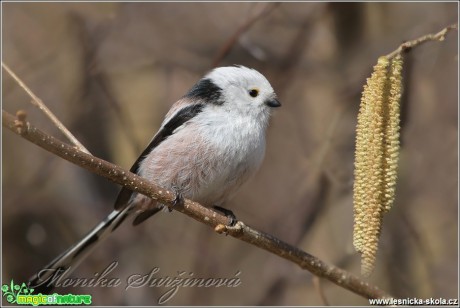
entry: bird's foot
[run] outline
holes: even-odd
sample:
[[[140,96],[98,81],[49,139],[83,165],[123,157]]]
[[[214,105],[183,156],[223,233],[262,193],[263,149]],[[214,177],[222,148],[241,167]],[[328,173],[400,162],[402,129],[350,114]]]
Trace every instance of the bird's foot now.
[[[175,198],[172,204],[173,205],[168,205],[168,209],[170,213],[174,207],[179,206],[183,206],[184,204],[184,199],[181,192],[180,191],[177,187],[173,187],[172,189],[175,195]]]
[[[236,224],[237,220],[236,216],[235,215],[232,211],[222,207],[218,206],[214,206],[213,208],[218,211],[222,213],[224,215],[229,219],[229,223],[228,226],[232,227]]]

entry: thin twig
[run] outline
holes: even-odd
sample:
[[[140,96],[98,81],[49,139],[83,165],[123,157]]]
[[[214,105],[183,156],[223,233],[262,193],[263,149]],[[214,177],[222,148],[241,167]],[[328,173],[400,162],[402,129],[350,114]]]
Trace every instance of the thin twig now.
[[[75,145],[80,151],[90,154],[90,153],[78,140],[59,120],[43,102],[38,96],[33,93],[33,91],[6,65],[2,60],[1,65],[7,72],[18,84],[32,99],[31,103],[42,111],[68,139],[71,143]]]
[[[458,24],[453,24],[446,27],[437,33],[433,34],[429,34],[425,35],[413,40],[407,41],[400,45],[397,49],[390,53],[385,56],[389,59],[390,59],[403,52],[406,52],[415,47],[424,43],[428,41],[443,41],[448,32],[452,30],[458,30]]]
[[[184,204],[173,206],[172,208],[198,221],[214,228],[216,232],[223,232],[234,237],[270,252],[294,263],[317,276],[327,279],[340,286],[366,298],[387,298],[392,297],[377,287],[369,284],[358,277],[344,270],[328,264],[317,258],[266,233],[251,228],[240,221],[233,227],[227,227],[230,219],[193,201],[185,200]],[[25,115],[16,118],[2,109],[3,125],[15,133],[48,151],[64,159],[112,181],[167,205],[173,205],[175,197],[174,193],[164,189],[120,167],[86,153],[80,151],[37,129],[25,120]]]

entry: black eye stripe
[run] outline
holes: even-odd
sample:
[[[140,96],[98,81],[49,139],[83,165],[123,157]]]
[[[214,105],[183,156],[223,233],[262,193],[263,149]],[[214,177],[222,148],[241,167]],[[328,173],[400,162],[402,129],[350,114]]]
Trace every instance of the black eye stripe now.
[[[249,95],[252,97],[257,97],[259,93],[260,92],[256,89],[252,89],[249,91]]]

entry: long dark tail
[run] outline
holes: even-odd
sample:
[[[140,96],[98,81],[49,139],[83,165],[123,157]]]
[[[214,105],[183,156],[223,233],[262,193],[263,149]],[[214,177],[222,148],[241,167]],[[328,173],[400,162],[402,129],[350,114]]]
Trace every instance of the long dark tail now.
[[[61,280],[67,277],[92,251],[96,247],[124,221],[132,212],[132,206],[127,206],[123,209],[119,210],[115,210],[108,215],[106,219],[99,224],[92,230],[81,240],[64,252],[31,278],[28,284],[29,288],[34,288],[34,293],[50,294],[55,285],[57,279]]]

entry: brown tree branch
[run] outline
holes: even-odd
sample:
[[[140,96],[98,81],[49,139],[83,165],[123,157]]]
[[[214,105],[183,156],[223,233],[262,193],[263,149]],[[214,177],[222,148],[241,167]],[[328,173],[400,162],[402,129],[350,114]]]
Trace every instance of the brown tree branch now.
[[[453,24],[446,27],[437,33],[433,34],[429,34],[425,35],[413,40],[407,41],[400,45],[397,49],[390,53],[385,56],[389,59],[390,59],[401,53],[406,52],[415,47],[429,41],[443,41],[448,32],[452,30],[458,30],[458,24]]]
[[[270,252],[294,263],[315,275],[326,279],[340,286],[366,298],[387,298],[392,297],[379,288],[368,283],[356,276],[344,270],[328,264],[317,258],[266,233],[251,228],[240,221],[233,227],[227,227],[229,222],[227,217],[190,200],[185,200],[184,205],[175,205],[174,209],[202,223],[214,228],[216,232],[229,234],[234,237]],[[18,113],[16,118],[2,109],[3,126],[33,143],[50,152],[64,159],[110,180],[165,204],[172,205],[175,198],[174,193],[164,189],[120,167],[81,151],[41,131],[26,121],[24,112]]]
[[[67,138],[70,142],[74,144],[80,151],[90,154],[90,153],[78,140],[61,122],[51,111],[43,102],[40,98],[33,93],[33,91],[6,65],[2,60],[1,64],[4,69],[32,99],[31,103],[42,111],[55,125]]]

